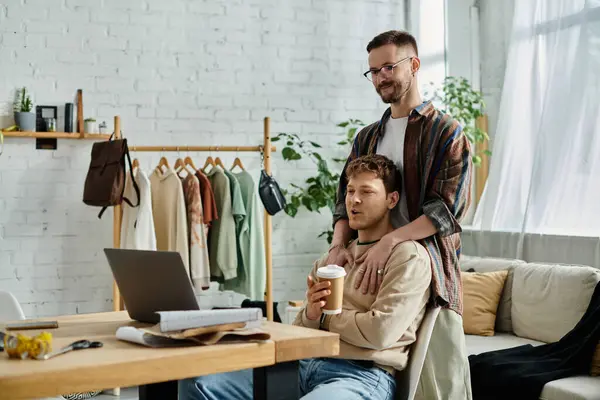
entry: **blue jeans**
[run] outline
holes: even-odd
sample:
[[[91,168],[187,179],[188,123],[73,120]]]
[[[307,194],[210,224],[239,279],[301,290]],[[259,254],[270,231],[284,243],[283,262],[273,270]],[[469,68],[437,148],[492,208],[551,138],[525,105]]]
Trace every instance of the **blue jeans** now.
[[[385,371],[377,367],[367,368],[349,360],[326,358],[322,359],[309,359],[300,361],[299,374],[300,392],[303,400],[334,400],[341,399],[390,400],[394,399],[396,382],[394,377]],[[253,400],[253,374],[251,369],[233,372],[210,375],[179,381],[179,400]]]

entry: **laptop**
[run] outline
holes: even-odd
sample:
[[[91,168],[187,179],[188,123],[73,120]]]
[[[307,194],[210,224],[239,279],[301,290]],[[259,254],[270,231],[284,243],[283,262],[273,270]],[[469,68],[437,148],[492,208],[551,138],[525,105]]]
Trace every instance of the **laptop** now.
[[[116,282],[130,317],[135,320],[147,323],[157,323],[161,320],[158,311],[169,311],[200,310],[188,273],[179,252],[138,250],[105,248],[104,251]]]

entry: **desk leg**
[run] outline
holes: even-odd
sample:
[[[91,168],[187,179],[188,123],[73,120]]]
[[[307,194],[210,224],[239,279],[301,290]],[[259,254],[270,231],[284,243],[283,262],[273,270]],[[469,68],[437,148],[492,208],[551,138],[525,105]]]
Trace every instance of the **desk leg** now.
[[[300,398],[299,383],[299,361],[292,361],[261,368],[257,368],[253,370],[253,378],[254,400],[297,400]]]
[[[138,390],[139,396],[139,400],[178,400],[178,381],[166,381],[168,382],[163,382],[144,385],[140,385]]]

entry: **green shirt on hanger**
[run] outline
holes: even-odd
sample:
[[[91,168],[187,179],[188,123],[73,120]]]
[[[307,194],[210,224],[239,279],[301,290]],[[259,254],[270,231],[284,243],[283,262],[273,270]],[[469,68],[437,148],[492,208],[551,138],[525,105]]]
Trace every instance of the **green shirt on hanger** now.
[[[222,168],[218,167],[214,167],[207,175],[210,181],[213,191],[218,215],[218,219],[214,220],[209,232],[209,252],[211,279],[221,282],[236,278],[238,261],[237,252],[236,224],[232,208],[232,203],[230,181]]]
[[[227,170],[223,170],[228,179],[229,179],[231,196],[232,207],[232,211],[236,224],[236,232],[239,237],[240,230],[242,226],[242,223],[246,215],[246,209],[245,204],[243,200],[239,182],[236,175]]]
[[[240,249],[240,243],[239,239],[241,231],[243,227],[242,225],[246,215],[246,211],[239,183],[235,175],[227,170],[223,170],[223,171],[229,180],[230,188],[232,211],[235,222],[235,236],[237,260],[236,278],[227,281],[225,286],[222,285],[221,290],[234,290],[228,287],[237,287],[237,281],[240,280],[245,281],[245,270],[244,261]]]
[[[266,263],[262,208],[258,198],[257,185],[250,173],[245,171],[234,174],[241,190],[241,195],[246,212],[241,227],[238,238],[239,251],[238,256],[241,260],[238,264],[238,278],[224,283],[224,289],[238,292],[247,296],[252,300],[263,300],[266,282]]]

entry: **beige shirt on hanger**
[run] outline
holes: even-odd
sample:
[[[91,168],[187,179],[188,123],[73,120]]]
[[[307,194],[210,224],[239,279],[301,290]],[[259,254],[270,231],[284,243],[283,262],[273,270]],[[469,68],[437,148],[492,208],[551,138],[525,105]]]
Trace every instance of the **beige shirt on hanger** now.
[[[157,245],[157,250],[162,251],[176,251],[180,253],[188,275],[190,274],[189,261],[188,228],[186,207],[181,180],[173,170],[169,168],[165,173],[157,167],[150,177],[152,198],[152,210],[154,221]]]

